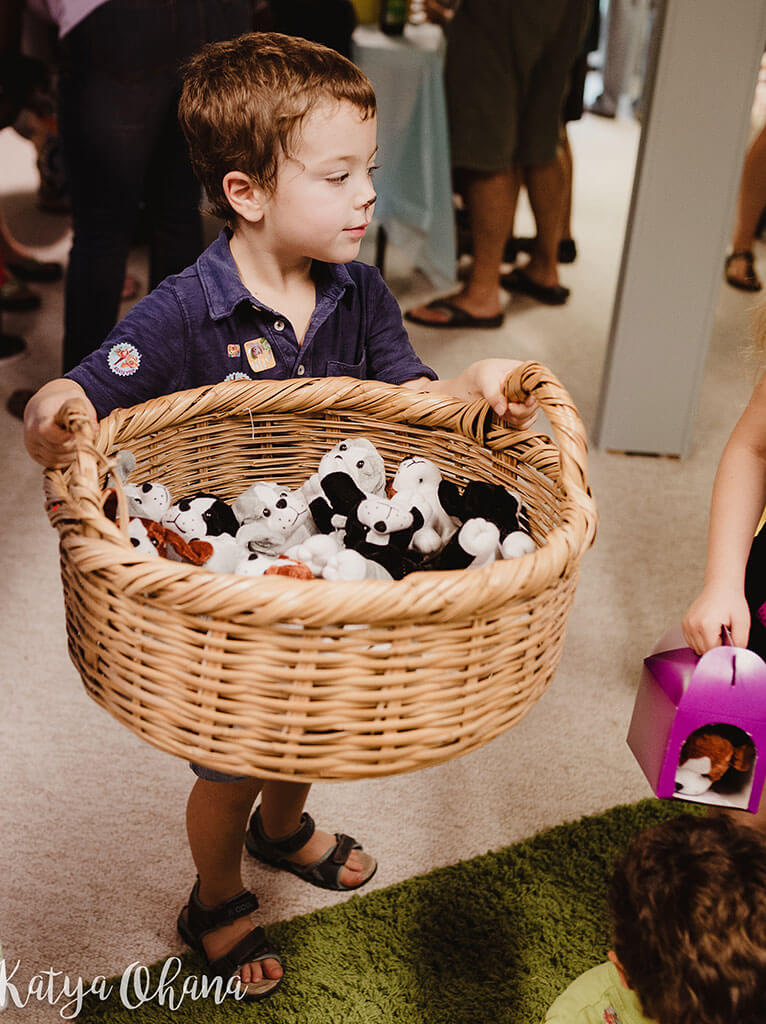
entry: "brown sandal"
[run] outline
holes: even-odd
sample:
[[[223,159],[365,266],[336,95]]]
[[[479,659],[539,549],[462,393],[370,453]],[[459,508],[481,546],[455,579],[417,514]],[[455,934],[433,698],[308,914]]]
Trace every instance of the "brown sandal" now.
[[[725,263],[725,280],[731,286],[743,291],[754,292],[761,290],[762,284],[755,271],[753,253],[749,250],[738,250],[727,256]],[[730,264],[736,259],[742,259],[745,263],[745,272],[744,277],[738,277],[729,273]]]

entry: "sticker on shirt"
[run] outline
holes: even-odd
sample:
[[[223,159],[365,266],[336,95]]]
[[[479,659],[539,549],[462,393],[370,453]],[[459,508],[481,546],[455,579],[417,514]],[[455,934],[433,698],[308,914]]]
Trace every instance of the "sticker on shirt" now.
[[[257,373],[268,369],[275,366],[276,360],[269,341],[264,338],[258,338],[244,343],[244,349],[249,364],[252,370]]]
[[[618,1016],[615,1010],[612,1006],[609,1006],[604,1009],[603,1016],[604,1024],[620,1024]]]
[[[141,360],[141,354],[133,344],[124,342],[114,344],[110,349],[107,358],[109,366],[113,373],[120,376],[128,376],[134,374],[139,368]]]
[[[225,381],[244,380],[251,380],[248,374],[240,371],[236,371],[228,374],[223,380]]]
[[[241,350],[239,344],[229,344],[227,347],[227,355],[231,358],[235,358],[239,356]]]

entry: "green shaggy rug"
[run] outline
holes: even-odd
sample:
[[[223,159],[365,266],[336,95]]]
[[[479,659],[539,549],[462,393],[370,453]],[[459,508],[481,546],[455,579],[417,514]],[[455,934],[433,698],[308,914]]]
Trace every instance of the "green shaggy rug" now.
[[[162,961],[152,967],[146,1002],[138,1008],[133,984],[120,996],[120,979],[112,979],[113,993],[107,1000],[89,995],[77,1020],[89,1024],[157,1024],[161,1022],[209,1024],[248,1020],[276,1024],[538,1024],[546,1008],[567,983],[584,970],[602,961],[610,946],[605,894],[614,859],[640,829],[683,813],[701,813],[695,808],[670,801],[646,800],[554,828],[519,843],[344,902],[267,928],[271,939],[283,956],[287,974],[281,988],[269,1000],[253,1004],[182,997],[184,977],[202,975],[202,961],[191,953],[182,958],[180,972],[170,986],[176,995],[171,1006],[167,992],[162,1002],[156,992],[164,965],[167,979],[178,961]]]

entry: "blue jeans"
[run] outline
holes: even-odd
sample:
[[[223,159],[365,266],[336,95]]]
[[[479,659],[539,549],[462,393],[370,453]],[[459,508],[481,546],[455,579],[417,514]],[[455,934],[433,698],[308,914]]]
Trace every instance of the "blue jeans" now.
[[[150,289],[195,261],[204,247],[199,210],[201,191],[191,169],[186,146],[176,115],[180,84],[179,67],[206,42],[231,38],[251,29],[250,0],[106,0],[62,39],[59,90],[59,125],[70,188],[74,234],[66,281],[64,371],[69,370],[102,342],[117,321],[128,253],[140,204],[145,202],[150,238]]]

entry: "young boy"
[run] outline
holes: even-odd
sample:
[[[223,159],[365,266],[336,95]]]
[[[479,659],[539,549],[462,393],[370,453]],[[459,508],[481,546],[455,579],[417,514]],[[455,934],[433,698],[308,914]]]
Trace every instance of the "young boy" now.
[[[535,402],[508,405],[501,392],[504,379],[518,362],[498,359],[475,363],[453,380],[442,381],[416,357],[403,327],[399,309],[376,269],[355,261],[376,200],[372,182],[376,149],[375,97],[370,83],[354,65],[331,50],[298,38],[260,32],[206,47],[188,64],[179,113],[195,169],[206,189],[213,212],[227,221],[227,227],[193,266],[166,281],[133,308],[100,347],[63,378],[49,382],[31,399],[25,414],[25,439],[30,455],[45,466],[60,467],[70,461],[72,441],[53,421],[64,400],[77,396],[87,400],[94,422],[112,410],[182,389],[228,380],[346,375],[469,399],[483,396],[515,426],[524,427],[535,417]],[[278,958],[248,917],[258,904],[243,888],[240,870],[243,837],[251,854],[325,888],[351,890],[371,879],[377,863],[351,838],[319,831],[303,809],[309,785],[227,776],[193,765],[197,778],[187,806],[187,832],[199,879],[178,921],[183,938],[207,957],[209,974],[240,978],[249,998],[260,998],[275,990],[283,974]],[[261,801],[248,826],[248,816],[260,791]]]
[[[615,947],[608,955],[610,961],[583,974],[557,999],[545,1017],[544,1024],[761,1024],[766,1020],[766,838],[760,832],[722,817],[704,818],[681,817],[646,830],[635,839],[613,875],[609,896]]]

